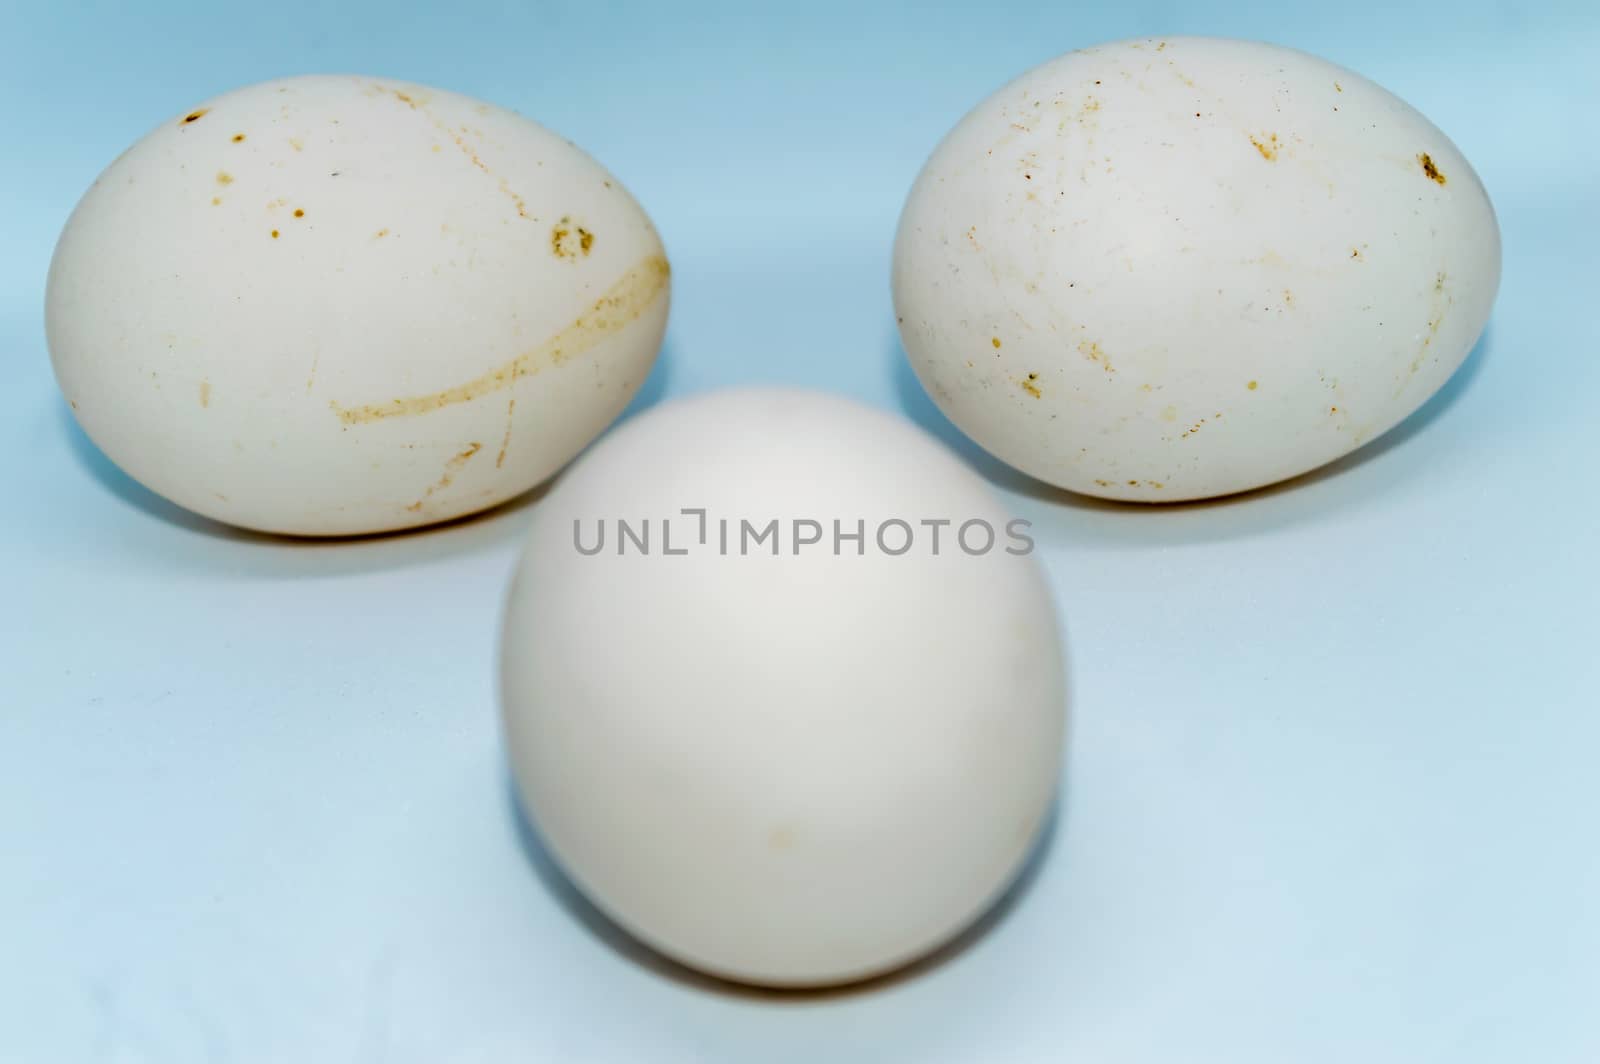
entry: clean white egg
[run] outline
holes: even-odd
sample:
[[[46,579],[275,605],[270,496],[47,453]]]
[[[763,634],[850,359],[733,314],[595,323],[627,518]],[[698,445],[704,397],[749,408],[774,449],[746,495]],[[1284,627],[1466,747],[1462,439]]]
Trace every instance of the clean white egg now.
[[[616,418],[652,368],[669,312],[669,265],[651,220],[614,177],[570,142],[513,112],[449,92],[386,79],[321,75],[268,82],[227,93],[165,121],[110,165],[79,203],[61,237],[49,274],[46,326],[57,379],[85,431],[126,473],[175,503],[220,521],[259,530],[308,535],[371,533],[432,523],[489,508],[547,479]]]
[[[893,291],[904,347],[928,393],[957,426],[995,456],[1042,481],[1095,496],[1151,502],[1215,496],[1267,485],[1330,462],[1390,429],[1437,391],[1464,360],[1485,326],[1500,278],[1500,233],[1485,189],[1457,148],[1423,116],[1372,82],[1308,54],[1264,44],[1221,39],[1166,38],[1119,42],[1072,52],[1026,73],[978,105],[937,147],[909,194],[893,251]]]
[[[817,985],[854,980],[897,967],[934,949],[968,926],[1013,879],[1046,819],[1059,774],[1065,710],[1063,653],[1054,608],[1025,524],[1008,517],[976,473],[901,419],[836,398],[807,392],[752,390],[718,393],[657,407],[610,434],[574,464],[540,503],[504,615],[501,677],[509,755],[527,812],[560,865],[601,910],[665,955],[721,977],[769,985]]]

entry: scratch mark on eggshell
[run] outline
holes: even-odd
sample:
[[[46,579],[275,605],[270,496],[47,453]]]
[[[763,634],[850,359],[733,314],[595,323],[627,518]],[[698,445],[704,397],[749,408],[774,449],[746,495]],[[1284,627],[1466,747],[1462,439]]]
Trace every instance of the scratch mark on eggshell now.
[[[528,212],[525,201],[522,196],[510,188],[505,178],[501,177],[499,181],[499,187],[502,193],[511,199],[519,216],[526,219],[531,217]]]
[[[502,468],[507,455],[511,439],[514,422],[514,413],[516,400],[513,396],[508,403],[506,431],[495,464],[497,469]]]
[[[1117,371],[1113,367],[1109,358],[1104,352],[1100,344],[1096,341],[1085,340],[1079,343],[1078,349],[1085,358],[1101,365],[1108,374],[1113,374]]]
[[[1419,373],[1431,352],[1433,343],[1441,328],[1448,309],[1456,301],[1447,289],[1448,274],[1440,270],[1436,274],[1432,289],[1430,314],[1426,330],[1419,347],[1409,365],[1407,374],[1401,381],[1395,393],[1396,398],[1402,394],[1411,380]]]
[[[1419,372],[1428,355],[1433,341],[1437,336],[1443,321],[1443,310],[1437,310],[1427,323],[1427,331],[1415,356],[1409,366],[1409,375],[1414,376]]]
[[[423,506],[434,494],[449,487],[457,474],[482,448],[482,444],[474,441],[464,450],[458,453],[447,462],[444,472],[439,481],[429,487],[420,499],[405,508],[409,512],[420,512]]]
[[[202,380],[199,385],[199,402],[201,407],[205,408],[209,407],[212,387],[209,380]]]
[[[378,85],[378,89],[389,93],[410,109],[423,115],[440,132],[451,140],[476,168],[489,175],[494,176],[471,142],[466,137],[467,127],[453,128],[428,110],[426,99],[420,99],[400,90]],[[511,200],[519,217],[531,220],[523,197],[510,188],[504,176],[497,179],[499,190]],[[482,136],[481,131],[477,131],[478,136]]]
[[[345,407],[336,402],[329,404],[338,418],[347,425],[368,423],[392,417],[422,414],[478,398],[512,386],[519,377],[534,375],[547,364],[558,365],[583,354],[640,317],[666,289],[671,268],[663,256],[650,256],[625,274],[572,323],[542,343],[506,363],[460,385],[425,395],[397,398],[387,402]]]

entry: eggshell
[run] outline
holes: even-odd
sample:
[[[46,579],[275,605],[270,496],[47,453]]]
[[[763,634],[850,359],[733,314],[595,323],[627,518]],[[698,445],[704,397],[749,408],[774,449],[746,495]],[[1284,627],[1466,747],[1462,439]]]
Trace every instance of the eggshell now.
[[[449,92],[386,79],[322,75],[269,82],[227,93],[169,118],[110,165],[81,201],[63,232],[49,273],[47,333],[58,382],[87,434],[129,475],[181,506],[235,526],[305,535],[368,533],[428,524],[492,507],[549,477],[616,418],[650,371],[669,312],[668,263],[651,221],[615,178],[568,141],[515,113]]]
[[[893,293],[904,346],[923,385],[951,420],[993,455],[1048,483],[1106,498],[1157,502],[1221,495],[1280,481],[1332,461],[1388,430],[1435,393],[1462,363],[1486,323],[1499,280],[1501,239],[1483,185],[1454,145],[1418,112],[1366,79],[1308,54],[1264,44],[1222,39],[1164,38],[1116,43],[1069,53],[1021,76],[976,107],[938,146],[909,194],[894,249]]]
[[[941,945],[966,926],[1011,882],[1045,819],[1059,772],[1065,708],[1062,648],[1051,597],[1025,541],[976,473],[905,422],[829,395],[757,389],[718,393],[657,407],[607,436],[561,477],[539,506],[504,616],[501,670],[506,737],[524,805],[554,856],[595,905],[660,952],[718,976],[769,985],[809,985],[849,981],[896,967]],[[774,520],[778,530],[751,547],[742,523],[761,533]]]

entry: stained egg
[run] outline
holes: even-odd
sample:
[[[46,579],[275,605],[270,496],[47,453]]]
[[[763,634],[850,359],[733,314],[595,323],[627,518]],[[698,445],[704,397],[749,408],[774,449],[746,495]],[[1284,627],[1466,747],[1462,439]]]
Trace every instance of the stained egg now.
[[[526,810],[555,858],[596,906],[650,945],[685,964],[732,980],[790,986],[846,982],[889,970],[932,951],[971,924],[1014,878],[1047,818],[1061,762],[1066,697],[1060,628],[1027,531],[1007,516],[982,479],[917,429],[885,414],[817,393],[758,389],[715,393],[654,408],[608,435],[568,469],[538,506],[502,623],[501,688],[510,758]]]
[[[242,88],[170,117],[110,165],[79,203],[60,238],[47,283],[47,331],[57,379],[85,432],[127,473],[168,500],[219,521],[259,530],[306,535],[369,533],[434,523],[491,507],[547,479],[618,416],[651,369],[668,318],[669,266],[652,221],[615,178],[571,142],[510,111],[446,91],[396,81],[352,76],[291,78]]]
[[[1462,363],[1485,326],[1500,278],[1500,237],[1490,201],[1472,168],[1445,135],[1404,102],[1354,73],[1299,51],[1233,39],[1169,38],[1126,41],[1072,52],[1026,73],[975,107],[936,148],[909,194],[895,242],[892,287],[903,345],[933,401],[973,440],[1010,465],[1061,488],[1114,499],[1160,502],[1229,494],[1284,480],[1334,460],[1390,429],[1435,393]]]

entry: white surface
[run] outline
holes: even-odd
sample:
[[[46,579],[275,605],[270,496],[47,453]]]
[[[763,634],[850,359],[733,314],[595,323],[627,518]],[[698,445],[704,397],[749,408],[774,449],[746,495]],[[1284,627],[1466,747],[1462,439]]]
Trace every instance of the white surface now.
[[[509,752],[530,816],[560,862],[603,910],[672,957],[712,973],[753,983],[796,986],[846,982],[879,973],[929,952],[966,927],[1009,884],[1035,840],[1056,792],[1066,712],[1061,640],[1050,595],[1023,529],[1015,528],[984,480],[906,421],[818,392],[737,389],[665,405],[627,424],[580,459],[540,503],[507,608],[501,662]]]
[[[973,109],[941,143],[912,188],[896,237],[894,294],[901,332],[919,376],[942,411],[991,453],[1046,482],[1101,497],[1152,503],[1203,498],[1259,487],[1324,465],[1382,434],[1434,394],[1460,365],[1481,333],[1499,283],[1501,242],[1494,214],[1478,177],[1448,138],[1411,107],[1363,77],[1303,52],[1246,41],[1175,37],[1117,42],[1076,51],[1024,73]]]

